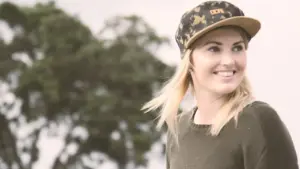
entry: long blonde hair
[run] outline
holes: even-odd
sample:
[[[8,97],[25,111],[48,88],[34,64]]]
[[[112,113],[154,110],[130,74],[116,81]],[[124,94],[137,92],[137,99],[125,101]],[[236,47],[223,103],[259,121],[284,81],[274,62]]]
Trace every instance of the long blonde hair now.
[[[187,49],[180,63],[171,79],[168,81],[157,95],[143,106],[142,109],[146,112],[152,111],[161,107],[159,114],[159,120],[157,124],[157,128],[160,129],[165,122],[168,127],[168,131],[177,138],[177,126],[179,114],[178,112],[180,104],[184,97],[189,87],[192,83],[189,72],[189,69],[191,65],[191,55],[192,51],[191,49]],[[219,110],[216,117],[213,122],[210,129],[210,134],[214,136],[218,135],[224,126],[233,118],[237,121],[239,113],[247,105],[253,100],[251,88],[250,84],[246,76],[245,76],[240,84],[235,91],[231,93],[226,96],[226,100]]]

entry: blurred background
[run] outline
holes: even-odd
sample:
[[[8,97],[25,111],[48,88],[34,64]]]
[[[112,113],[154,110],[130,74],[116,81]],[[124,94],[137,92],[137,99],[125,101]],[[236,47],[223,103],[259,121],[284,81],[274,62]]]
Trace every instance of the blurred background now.
[[[155,113],[144,114],[140,110],[143,103],[150,99],[153,94],[172,74],[179,59],[179,51],[173,38],[181,15],[187,10],[202,2],[198,0],[185,1],[181,0],[108,0],[52,0],[0,0],[0,141],[0,169],[161,169],[165,168],[164,131],[155,131]],[[253,86],[257,99],[268,102],[276,109],[291,133],[298,155],[300,151],[299,112],[300,76],[299,41],[300,37],[299,10],[300,1],[296,0],[275,1],[271,0],[228,0],[241,8],[247,15],[258,18],[262,23],[262,28],[258,35],[251,41],[248,56],[248,74]],[[187,95],[181,106],[182,111],[193,106],[193,99]]]

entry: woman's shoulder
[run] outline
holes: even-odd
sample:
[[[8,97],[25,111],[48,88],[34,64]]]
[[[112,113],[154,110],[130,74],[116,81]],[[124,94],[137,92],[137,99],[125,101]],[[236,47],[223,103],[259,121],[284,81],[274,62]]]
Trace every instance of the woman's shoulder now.
[[[276,109],[269,104],[265,102],[261,101],[255,101],[247,106],[242,112],[238,121],[238,127],[242,132],[244,139],[257,139],[262,142],[266,144],[274,144],[274,140],[279,140],[292,141],[288,130],[285,124]]]
[[[274,127],[277,125],[282,125],[283,122],[282,121],[276,109],[266,102],[258,100],[251,103],[247,106],[244,109],[241,113],[240,115],[240,119],[246,121],[246,122],[251,124],[252,122],[254,125],[258,125],[261,127],[270,125]]]
[[[277,112],[273,107],[266,103],[261,101],[256,101],[246,107],[245,108],[240,117],[240,127],[239,127],[241,143],[244,154],[248,154],[246,160],[256,159],[254,161],[257,167],[255,168],[268,168],[277,169],[281,168],[298,169],[298,161],[296,152],[292,138],[286,126],[279,116]],[[259,159],[255,158],[259,156]]]
[[[274,118],[278,120],[280,120],[280,118],[277,110],[272,106],[268,103],[263,101],[257,100],[249,104],[248,108],[245,109],[245,112],[246,114],[249,113],[254,116],[258,120],[262,122],[269,121],[268,119],[272,118],[272,119]]]

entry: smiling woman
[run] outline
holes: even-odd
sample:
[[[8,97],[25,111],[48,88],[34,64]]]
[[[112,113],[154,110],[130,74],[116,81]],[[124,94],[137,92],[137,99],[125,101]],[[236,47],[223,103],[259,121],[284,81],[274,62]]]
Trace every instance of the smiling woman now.
[[[161,127],[166,121],[168,128],[167,151],[167,169],[284,169],[298,169],[298,161],[292,140],[288,131],[275,110],[267,103],[254,99],[245,71],[247,66],[247,54],[248,44],[260,29],[260,22],[254,18],[246,17],[241,9],[226,1],[207,1],[184,13],[182,17],[175,36],[180,50],[182,59],[174,75],[157,96],[144,105],[143,110],[150,111],[162,106],[157,127]],[[190,85],[198,105],[189,112],[177,113],[180,104]]]
[[[190,68],[194,93],[197,98],[198,105],[208,105],[216,99],[233,92],[241,83],[245,79],[246,81],[245,72],[247,59],[246,58],[246,52],[248,39],[246,38],[245,33],[238,28],[228,26],[230,27],[224,27],[213,30],[197,40],[191,46],[192,53],[191,54],[191,70]],[[216,116],[217,110],[210,113],[203,114],[199,113],[196,113],[197,116],[203,116],[194,119],[196,123],[212,123],[213,116]],[[251,95],[246,95],[248,102],[251,98]]]
[[[203,93],[203,90],[207,91],[211,91],[214,93],[224,95],[232,92],[236,89],[243,79],[246,66],[246,43],[247,39],[243,39],[243,37],[241,33],[229,27],[215,30],[207,34],[200,39],[197,40],[193,46],[193,50],[191,56],[191,61],[193,69],[191,73],[194,82],[199,93]],[[201,92],[199,88],[204,88]]]

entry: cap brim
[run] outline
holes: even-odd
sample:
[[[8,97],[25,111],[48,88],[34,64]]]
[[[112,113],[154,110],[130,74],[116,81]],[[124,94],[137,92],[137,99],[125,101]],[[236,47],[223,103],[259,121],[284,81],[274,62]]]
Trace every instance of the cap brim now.
[[[188,46],[186,46],[187,48],[197,39],[210,31],[211,31],[217,28],[225,26],[235,26],[243,28],[249,35],[252,38],[257,34],[261,27],[261,25],[259,21],[253,18],[242,16],[237,16],[239,17],[234,17],[226,19],[223,20],[209,26],[208,26],[204,29],[194,34],[186,44]]]

